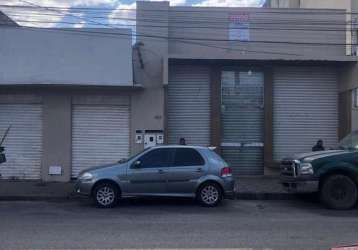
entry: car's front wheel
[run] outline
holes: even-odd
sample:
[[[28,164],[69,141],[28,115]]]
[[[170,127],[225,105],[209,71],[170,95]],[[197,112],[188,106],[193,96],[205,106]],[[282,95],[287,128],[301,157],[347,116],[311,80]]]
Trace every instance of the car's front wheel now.
[[[340,209],[340,210],[352,208],[357,203],[358,195],[358,191],[356,183],[349,177],[345,175],[338,174],[336,175],[331,175],[324,179],[320,189],[320,197],[322,202],[328,207],[334,209]]]
[[[211,182],[207,183],[204,183],[199,189],[197,193],[197,198],[200,203],[204,206],[210,207],[214,207],[218,205],[222,200],[223,198],[223,194],[221,189],[218,184]]]
[[[117,205],[119,199],[120,193],[118,187],[113,184],[109,182],[105,182],[97,185],[94,190],[93,195],[94,200],[97,206],[101,208],[111,208]]]

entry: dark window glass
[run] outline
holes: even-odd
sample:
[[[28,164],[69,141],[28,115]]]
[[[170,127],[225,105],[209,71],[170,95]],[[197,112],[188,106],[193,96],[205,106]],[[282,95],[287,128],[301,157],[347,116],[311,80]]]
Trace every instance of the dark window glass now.
[[[195,149],[187,148],[177,148],[175,152],[174,166],[195,166],[204,165],[205,163],[204,159],[203,158]]]
[[[142,156],[138,159],[141,163],[141,168],[145,168],[168,167],[171,163],[172,161],[173,149],[169,149],[163,148],[161,149],[155,149],[149,152]]]

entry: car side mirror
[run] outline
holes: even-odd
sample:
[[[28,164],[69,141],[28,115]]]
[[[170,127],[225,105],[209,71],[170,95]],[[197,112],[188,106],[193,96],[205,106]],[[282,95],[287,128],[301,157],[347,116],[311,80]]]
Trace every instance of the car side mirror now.
[[[140,168],[142,164],[141,161],[138,160],[136,161],[132,164],[132,168]]]

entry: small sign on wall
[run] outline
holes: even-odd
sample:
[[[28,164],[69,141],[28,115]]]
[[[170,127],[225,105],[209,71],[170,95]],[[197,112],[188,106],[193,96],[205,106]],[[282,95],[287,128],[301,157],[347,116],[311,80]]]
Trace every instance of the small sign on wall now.
[[[164,142],[163,134],[157,134],[156,136],[156,140],[157,144],[163,144]]]
[[[62,173],[62,167],[60,166],[50,166],[49,169],[49,175],[61,175]]]
[[[236,41],[250,41],[250,18],[248,13],[233,13],[229,15],[229,40]]]

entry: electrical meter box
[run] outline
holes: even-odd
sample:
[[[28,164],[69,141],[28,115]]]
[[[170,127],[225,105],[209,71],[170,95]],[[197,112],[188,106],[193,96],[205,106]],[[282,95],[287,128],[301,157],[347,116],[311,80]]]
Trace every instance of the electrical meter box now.
[[[163,144],[164,142],[164,138],[163,131],[161,130],[145,130],[144,133],[144,148],[152,147],[158,145]]]

